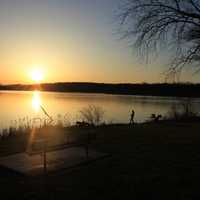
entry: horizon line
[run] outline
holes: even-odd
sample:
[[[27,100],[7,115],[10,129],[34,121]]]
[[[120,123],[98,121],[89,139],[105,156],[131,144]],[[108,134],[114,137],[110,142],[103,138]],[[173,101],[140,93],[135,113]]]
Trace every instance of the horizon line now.
[[[80,81],[70,81],[66,82],[62,81],[61,82],[57,81],[59,82],[50,82],[34,83],[10,83],[8,84],[0,83],[0,86],[13,86],[17,85],[28,86],[33,86],[49,84],[104,84],[115,85],[124,84],[131,85],[135,85],[140,84],[138,85],[146,84],[150,85],[157,84],[194,84],[192,85],[200,84],[200,82],[190,82],[188,81],[184,82],[185,81],[177,82],[146,82],[116,82],[112,83],[114,82],[95,82],[91,81],[91,82],[84,81],[78,82]]]

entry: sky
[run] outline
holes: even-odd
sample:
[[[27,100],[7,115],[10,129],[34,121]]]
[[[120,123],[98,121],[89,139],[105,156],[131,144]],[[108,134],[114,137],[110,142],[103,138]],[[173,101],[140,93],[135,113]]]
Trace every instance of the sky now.
[[[0,83],[4,84],[21,83],[32,83],[31,75],[31,71],[38,69],[42,72],[44,77],[43,82],[96,82],[123,83],[160,82],[164,81],[164,77],[162,73],[166,68],[166,58],[161,58],[149,63],[142,62],[135,56],[134,51],[126,41],[118,39],[121,37],[117,33],[119,26],[116,16],[119,8],[119,0],[0,0],[0,70]],[[183,77],[183,81],[190,81],[199,82],[199,75],[193,75],[187,72]]]

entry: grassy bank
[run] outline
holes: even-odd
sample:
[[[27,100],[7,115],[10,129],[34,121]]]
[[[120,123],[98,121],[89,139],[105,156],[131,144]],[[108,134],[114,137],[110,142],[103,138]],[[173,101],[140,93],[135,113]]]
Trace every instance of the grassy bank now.
[[[109,125],[100,127],[93,130],[96,134],[97,138],[92,144],[92,148],[111,154],[111,157],[71,171],[61,171],[53,174],[49,174],[45,185],[43,177],[33,177],[35,178],[22,177],[1,167],[0,174],[0,186],[1,195],[4,199],[20,197],[20,199],[115,199],[127,199],[131,198],[140,199],[200,199],[199,185],[200,170],[200,133],[199,135],[200,124],[196,123],[167,123],[155,124],[151,124],[142,124],[131,128],[126,125]],[[22,144],[26,144],[26,139],[22,140],[22,136],[16,143],[16,139],[0,141],[0,152],[6,153],[6,149],[12,148],[12,152],[20,146],[23,151]],[[70,133],[78,133],[81,128],[73,128]]]

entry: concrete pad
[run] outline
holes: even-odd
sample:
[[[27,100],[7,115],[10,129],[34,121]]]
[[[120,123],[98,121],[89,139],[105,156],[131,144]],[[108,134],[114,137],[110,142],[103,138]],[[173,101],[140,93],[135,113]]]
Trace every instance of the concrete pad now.
[[[109,155],[101,153],[91,150],[89,150],[89,155],[87,159],[86,154],[86,153],[84,148],[78,147],[71,147],[73,148],[69,148],[48,152],[46,153],[47,161],[47,171],[49,172],[56,171],[61,169],[65,169],[75,167],[82,164],[85,164],[92,161],[108,156]],[[0,157],[0,165],[20,173],[27,175],[35,175],[42,174],[43,172],[43,156],[42,154],[38,154],[30,155],[26,153],[19,153],[17,154],[16,154],[4,157]]]

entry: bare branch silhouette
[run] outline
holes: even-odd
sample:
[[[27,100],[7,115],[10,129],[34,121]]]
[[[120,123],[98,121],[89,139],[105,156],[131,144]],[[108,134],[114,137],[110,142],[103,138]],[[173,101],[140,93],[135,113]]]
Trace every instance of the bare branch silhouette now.
[[[173,47],[175,53],[171,60],[171,65],[170,69],[174,72],[180,70],[187,65],[196,67],[199,66],[200,56],[200,1],[196,0],[125,0],[124,4],[120,9],[120,20],[122,27],[123,33],[122,31],[123,38],[128,38],[139,52],[140,56],[148,58],[150,53],[154,53],[159,51],[161,46]]]

